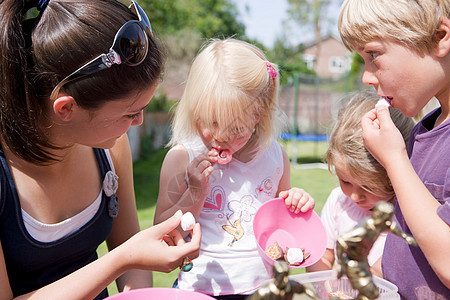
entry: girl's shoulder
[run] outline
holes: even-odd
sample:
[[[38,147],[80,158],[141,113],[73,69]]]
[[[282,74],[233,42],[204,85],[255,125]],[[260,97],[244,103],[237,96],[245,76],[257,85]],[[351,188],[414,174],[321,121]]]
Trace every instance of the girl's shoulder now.
[[[169,149],[169,150],[166,155],[163,162],[163,166],[164,168],[168,168],[172,170],[185,169],[191,160],[190,155],[188,150],[184,145],[178,144]]]
[[[173,159],[181,159],[186,158],[189,156],[188,152],[189,152],[187,148],[184,145],[180,144],[179,144],[174,146],[169,149],[166,155],[166,158]]]
[[[347,200],[347,196],[343,193],[341,188],[339,187],[335,187],[330,193],[326,202],[327,206],[334,211],[342,211],[344,206],[346,206]]]

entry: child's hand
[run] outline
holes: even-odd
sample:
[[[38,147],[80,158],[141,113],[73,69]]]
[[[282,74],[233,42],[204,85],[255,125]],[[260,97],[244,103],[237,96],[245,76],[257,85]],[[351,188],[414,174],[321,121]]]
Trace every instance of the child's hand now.
[[[279,197],[284,198],[286,206],[290,209],[290,211],[295,213],[304,212],[314,208],[315,204],[315,201],[309,193],[302,189],[294,187],[287,191],[283,191],[279,193]]]
[[[213,166],[217,161],[217,152],[214,150],[212,150],[207,153],[201,154],[194,159],[187,167],[188,182],[189,188],[194,196],[201,198],[205,197],[208,195],[210,187],[209,184],[209,177],[214,170]]]
[[[372,110],[364,115],[361,122],[363,134],[364,144],[367,149],[385,168],[393,163],[394,167],[400,157],[407,158],[406,151],[406,146],[402,136],[390,117],[389,109],[386,107],[379,107]]]

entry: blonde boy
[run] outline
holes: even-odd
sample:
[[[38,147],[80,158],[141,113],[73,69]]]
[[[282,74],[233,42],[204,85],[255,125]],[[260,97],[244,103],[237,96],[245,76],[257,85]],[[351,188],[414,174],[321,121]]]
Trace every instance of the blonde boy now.
[[[394,188],[397,202],[395,216],[403,231],[413,235],[420,247],[412,247],[391,234],[387,238],[382,260],[383,277],[396,284],[402,297],[408,299],[450,299],[450,261],[448,253],[450,246],[450,132],[449,110],[450,104],[450,0],[345,0],[342,6],[339,19],[339,28],[343,41],[349,49],[357,51],[366,62],[362,82],[374,87],[378,95],[386,98],[394,108],[398,108],[408,117],[414,116],[435,96],[442,106],[423,118],[413,130],[407,151],[400,134],[392,122],[387,108],[381,107],[372,110],[363,117],[362,124],[365,146],[385,168]]]

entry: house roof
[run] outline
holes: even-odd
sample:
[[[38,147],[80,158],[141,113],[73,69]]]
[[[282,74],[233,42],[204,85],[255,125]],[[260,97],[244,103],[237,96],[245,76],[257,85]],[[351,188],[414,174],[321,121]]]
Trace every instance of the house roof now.
[[[341,43],[342,43],[341,37],[337,35],[332,33],[328,33],[328,34],[323,35],[321,39],[321,42],[329,39],[333,39]],[[317,45],[318,43],[319,42],[315,39],[313,39],[302,43],[305,49],[307,49]]]

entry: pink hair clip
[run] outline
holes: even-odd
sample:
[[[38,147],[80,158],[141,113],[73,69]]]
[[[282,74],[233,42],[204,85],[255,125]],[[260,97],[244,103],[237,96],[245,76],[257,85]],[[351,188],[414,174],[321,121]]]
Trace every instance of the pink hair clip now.
[[[272,64],[268,61],[266,61],[267,69],[271,78],[275,78],[277,76],[277,72],[275,70],[272,66]]]

